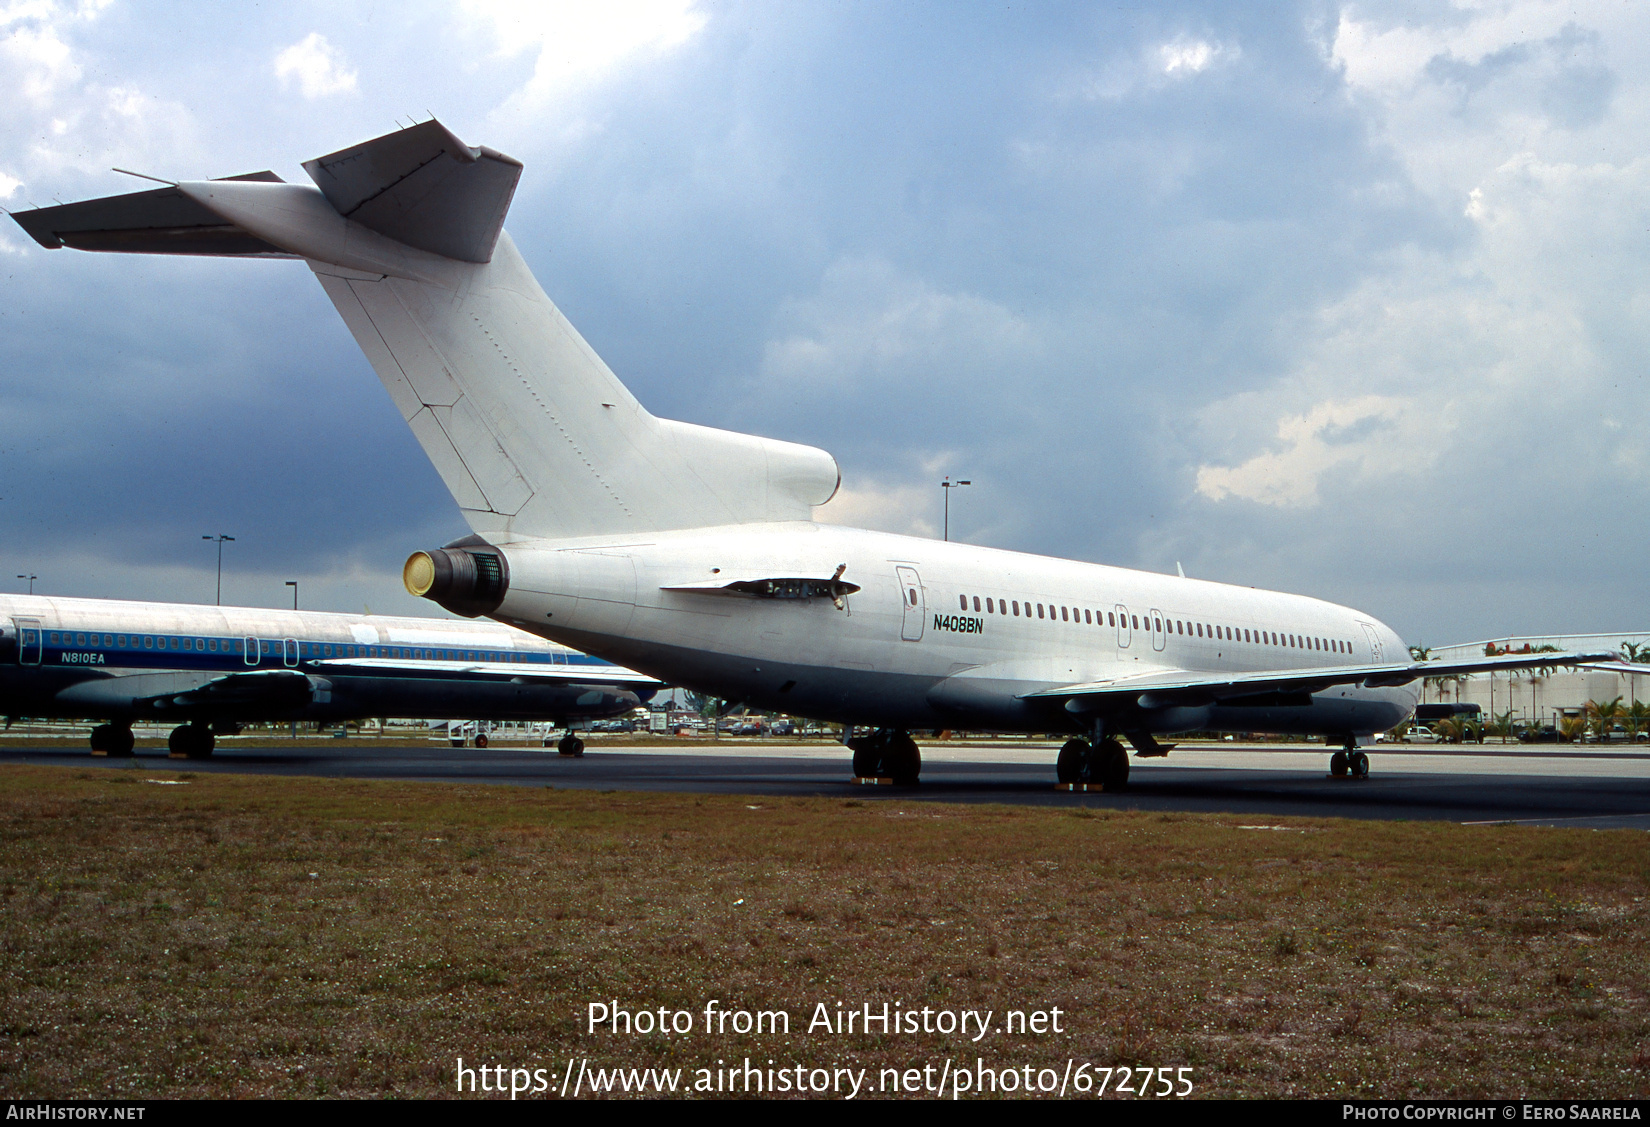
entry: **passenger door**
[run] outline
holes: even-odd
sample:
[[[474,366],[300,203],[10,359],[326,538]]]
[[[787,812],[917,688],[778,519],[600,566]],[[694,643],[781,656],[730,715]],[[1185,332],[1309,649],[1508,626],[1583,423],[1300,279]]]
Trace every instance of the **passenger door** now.
[[[1117,629],[1117,641],[1120,659],[1122,656],[1122,651],[1127,649],[1130,645],[1132,638],[1128,609],[1122,603],[1115,606],[1118,624]]]
[[[38,666],[41,662],[43,649],[43,632],[39,618],[13,618],[18,636],[18,664]]]
[[[1161,611],[1155,608],[1148,611],[1147,617],[1151,632],[1152,642],[1154,651],[1164,651],[1166,638],[1166,632],[1163,626],[1163,615]]]
[[[902,639],[909,641],[920,641],[923,636],[925,624],[925,595],[919,577],[914,568],[899,565],[896,570],[900,583],[903,613],[902,626]]]

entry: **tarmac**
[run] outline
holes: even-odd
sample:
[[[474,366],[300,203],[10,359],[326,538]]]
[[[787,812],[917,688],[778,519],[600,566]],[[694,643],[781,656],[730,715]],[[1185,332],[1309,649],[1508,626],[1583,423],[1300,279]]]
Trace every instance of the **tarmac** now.
[[[226,740],[208,761],[169,760],[160,749],[139,749],[136,760],[92,757],[78,745],[0,748],[0,763],[174,770],[638,791],[825,797],[896,803],[966,802],[1282,816],[1404,820],[1446,820],[1462,823],[1650,829],[1650,751],[1561,746],[1371,747],[1368,779],[1332,778],[1328,771],[1329,748],[1318,745],[1192,744],[1160,759],[1132,759],[1129,786],[1119,794],[1057,791],[1052,770],[1057,744],[1025,741],[922,744],[922,782],[914,788],[856,785],[850,774],[850,753],[836,745],[767,743],[707,746],[684,742],[614,748],[592,739],[582,758],[561,758],[553,749],[513,746],[478,749],[404,741],[379,746],[356,738],[327,746],[287,746],[274,737],[254,744]]]

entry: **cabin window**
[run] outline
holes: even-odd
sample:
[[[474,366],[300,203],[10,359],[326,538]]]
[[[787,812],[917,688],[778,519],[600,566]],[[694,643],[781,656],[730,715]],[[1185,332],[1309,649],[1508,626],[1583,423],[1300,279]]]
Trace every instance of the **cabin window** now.
[[[1085,624],[1092,624],[1091,616],[1090,612],[1086,607],[1083,612]]]
[[[994,604],[992,597],[987,597],[985,600],[985,605],[987,613],[995,613]]]
[[[968,597],[965,595],[959,595],[960,605],[960,609],[964,611],[968,610]]]
[[[978,613],[981,609],[981,601],[979,597],[976,596],[972,598],[974,612]]]
[[[1013,616],[1019,616],[1019,606],[1018,601],[1012,601],[1012,612]]]
[[[1068,614],[1068,608],[1064,606],[1060,607],[1061,613],[1061,621],[1069,621]]]
[[[1040,619],[1044,618],[1044,607],[1042,603],[1036,604],[1037,617]]]

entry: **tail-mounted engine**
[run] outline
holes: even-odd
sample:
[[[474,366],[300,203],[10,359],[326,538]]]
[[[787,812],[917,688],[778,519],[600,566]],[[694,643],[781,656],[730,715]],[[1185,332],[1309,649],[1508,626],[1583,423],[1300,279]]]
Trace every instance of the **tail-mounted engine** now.
[[[439,549],[416,552],[407,560],[403,570],[404,585],[410,593],[433,601],[456,614],[473,617],[489,614],[502,604],[509,587],[509,567],[504,552],[478,537],[470,536]]]

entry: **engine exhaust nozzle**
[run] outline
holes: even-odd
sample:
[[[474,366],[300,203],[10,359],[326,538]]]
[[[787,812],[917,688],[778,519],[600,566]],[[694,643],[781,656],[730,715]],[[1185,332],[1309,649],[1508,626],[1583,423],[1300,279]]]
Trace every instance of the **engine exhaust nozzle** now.
[[[408,559],[403,570],[404,585],[411,594],[432,600],[451,612],[468,617],[475,617],[491,613],[502,604],[509,587],[509,568],[503,553],[490,545],[485,548],[447,548],[415,552]]]

